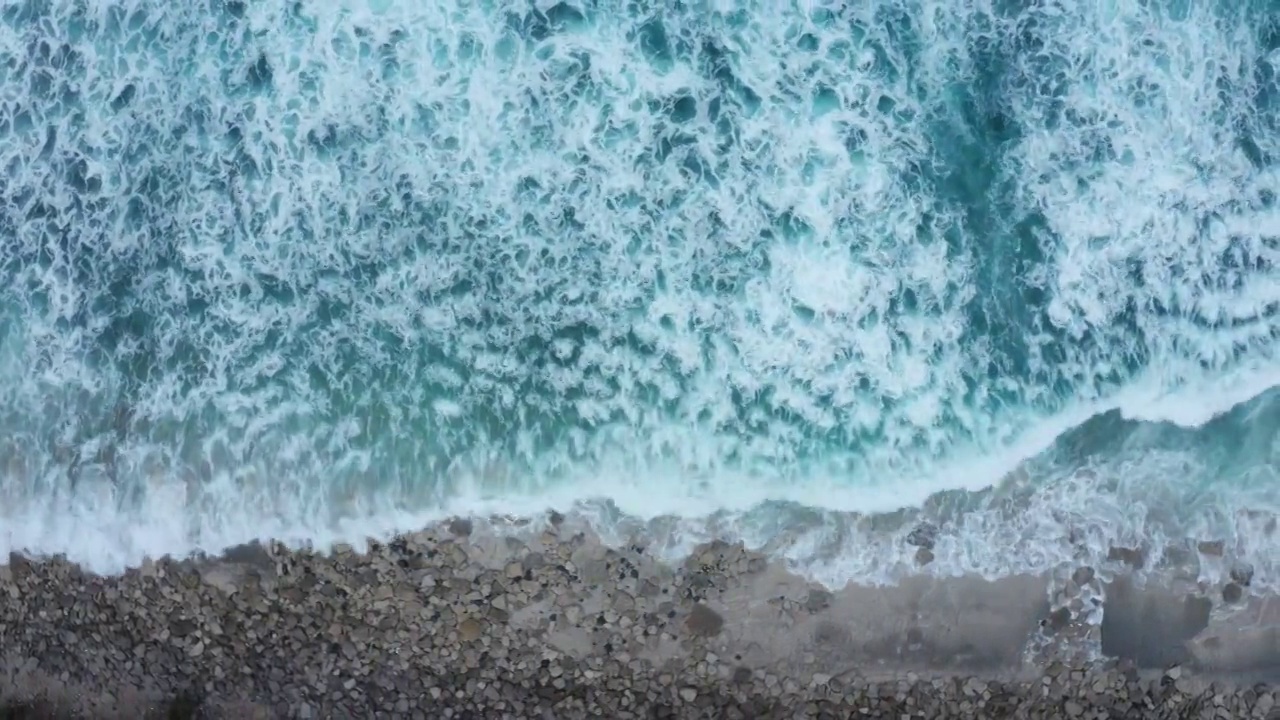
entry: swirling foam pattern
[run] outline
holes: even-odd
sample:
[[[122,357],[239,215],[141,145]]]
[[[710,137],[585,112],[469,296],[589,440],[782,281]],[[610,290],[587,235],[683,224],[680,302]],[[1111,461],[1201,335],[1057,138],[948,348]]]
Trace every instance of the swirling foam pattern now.
[[[1280,5],[1273,0],[974,0],[887,0],[859,3],[538,1],[520,2],[16,0],[0,8],[0,407],[3,542],[109,565],[149,553],[207,548],[259,535],[319,538],[342,524],[469,508],[523,510],[594,497],[611,499],[630,516],[746,511],[757,530],[787,503],[830,511],[884,511],[940,490],[983,488],[1029,457],[1036,470],[1019,518],[968,517],[974,540],[1026,542],[1064,531],[1051,509],[1112,536],[1243,531],[1236,509],[1277,507],[1277,402],[1265,393],[1280,371]],[[1013,569],[974,550],[957,547],[950,561],[992,573]]]

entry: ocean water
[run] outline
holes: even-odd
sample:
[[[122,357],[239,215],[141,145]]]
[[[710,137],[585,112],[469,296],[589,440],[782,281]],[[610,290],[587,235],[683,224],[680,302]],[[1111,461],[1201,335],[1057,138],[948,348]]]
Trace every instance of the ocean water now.
[[[151,555],[216,549],[261,536],[320,543],[400,529],[451,513],[530,513],[577,508],[609,533],[647,529],[673,551],[706,537],[745,538],[829,582],[888,580],[912,567],[906,535],[923,518],[939,528],[931,572],[998,575],[1103,557],[1111,545],[1148,546],[1154,564],[1170,543],[1219,538],[1270,584],[1280,562],[1280,392],[1280,3],[1275,0],[878,0],[856,3],[386,0],[14,0],[0,4],[0,548],[59,554],[109,570]]]

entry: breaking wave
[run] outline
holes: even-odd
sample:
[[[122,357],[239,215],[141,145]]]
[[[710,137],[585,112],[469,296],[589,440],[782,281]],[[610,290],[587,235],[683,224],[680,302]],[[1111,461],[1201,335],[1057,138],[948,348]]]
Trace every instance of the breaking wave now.
[[[678,514],[708,533],[739,534],[837,577],[884,576],[900,565],[900,537],[860,531],[867,516],[969,490],[964,512],[948,517],[936,567],[999,574],[1071,558],[1073,538],[1153,544],[1204,534],[1229,538],[1267,580],[1280,553],[1261,514],[1280,509],[1280,402],[1270,390],[1280,378],[1280,5],[1274,2],[891,1],[853,4],[592,1],[455,3],[23,0],[0,8],[0,488],[0,543],[114,568],[144,555],[217,548],[263,535],[309,542],[390,529],[451,512],[528,512],[576,503],[615,525]]]

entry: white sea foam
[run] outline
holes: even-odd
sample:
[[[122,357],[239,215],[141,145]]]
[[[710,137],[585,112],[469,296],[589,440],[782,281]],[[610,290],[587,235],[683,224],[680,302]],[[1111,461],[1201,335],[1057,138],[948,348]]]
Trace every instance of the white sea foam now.
[[[1265,575],[1272,541],[1237,509],[1280,510],[1272,420],[1264,401],[1227,434],[1258,436],[1230,468],[1212,456],[1209,425],[1277,384],[1280,112],[1276,48],[1266,47],[1254,4],[1190,5],[1183,16],[1142,2],[1001,4],[906,1],[843,8],[821,3],[648,9],[605,3],[588,13],[542,2],[543,17],[504,3],[75,3],[10,3],[1,12],[0,93],[0,430],[0,547],[63,553],[101,569],[268,536],[320,544],[411,527],[451,513],[523,512],[579,505],[605,522],[683,518],[672,547],[721,531],[774,547],[825,580],[892,577],[903,567],[901,537],[860,531],[851,513],[891,512],[945,491],[986,489],[1032,460],[1037,488],[1012,512],[978,507],[939,544],[934,570],[999,574],[1071,560],[1073,527],[1102,555],[1109,544],[1201,534],[1232,538]],[[1107,455],[1050,463],[1057,440],[1110,411],[1149,424]],[[778,528],[777,503],[816,508],[824,523]],[[1166,424],[1205,431],[1178,451],[1156,438]]]

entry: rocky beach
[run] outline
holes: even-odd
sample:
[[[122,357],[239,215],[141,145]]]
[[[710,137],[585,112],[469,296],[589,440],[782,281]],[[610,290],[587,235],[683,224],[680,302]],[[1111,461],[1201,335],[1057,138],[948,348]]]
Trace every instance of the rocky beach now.
[[[117,577],[96,576],[58,558],[34,560],[14,554],[0,571],[0,714],[8,718],[597,718],[1280,718],[1272,685],[1280,653],[1280,607],[1249,592],[1252,579],[1238,571],[1225,588],[1186,588],[1081,566],[1062,584],[1046,575],[988,579],[920,574],[888,587],[822,588],[738,544],[703,544],[679,567],[652,558],[641,538],[617,547],[605,545],[584,525],[556,514],[507,524],[457,519],[385,542],[314,552],[270,544],[241,546],[214,558],[150,561]],[[1218,560],[1219,547],[1212,542],[1189,545],[1187,556]],[[1110,561],[1118,567],[1134,564],[1133,553],[1117,549]],[[1090,605],[1102,607],[1101,622],[1088,622]]]
[[[0,720],[163,720],[1106,719],[1280,720],[1280,0],[742,2],[386,0],[3,0],[0,16]]]

